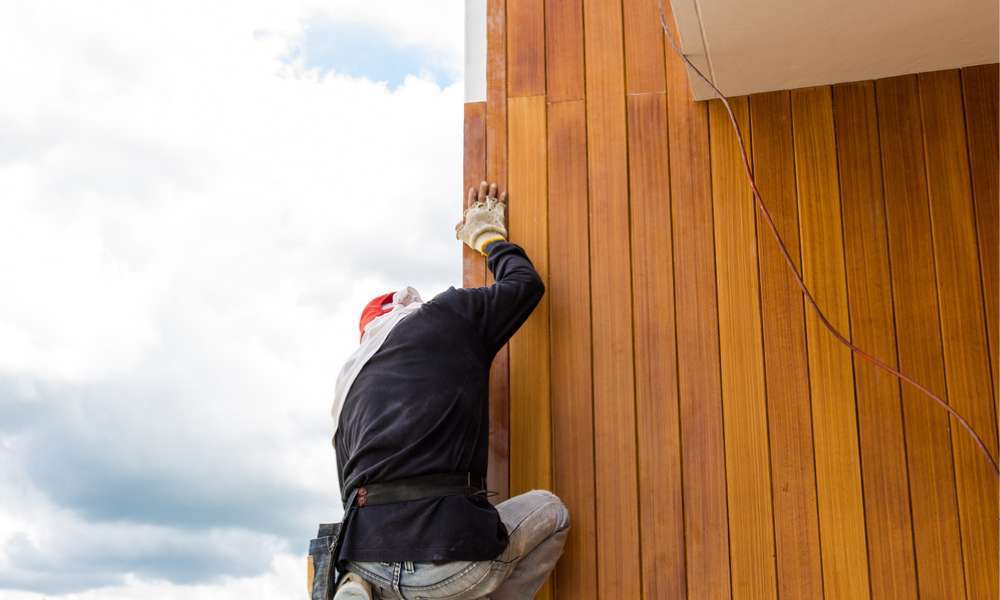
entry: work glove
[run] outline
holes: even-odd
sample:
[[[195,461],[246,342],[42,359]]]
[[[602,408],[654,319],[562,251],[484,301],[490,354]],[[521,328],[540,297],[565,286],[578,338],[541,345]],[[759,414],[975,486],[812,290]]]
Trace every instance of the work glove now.
[[[465,212],[463,221],[456,225],[456,237],[472,248],[484,255],[488,245],[496,241],[503,241],[507,240],[506,217],[506,193],[497,198],[497,184],[488,185],[484,181],[480,186],[478,197],[475,190],[470,188],[468,198],[468,207]]]

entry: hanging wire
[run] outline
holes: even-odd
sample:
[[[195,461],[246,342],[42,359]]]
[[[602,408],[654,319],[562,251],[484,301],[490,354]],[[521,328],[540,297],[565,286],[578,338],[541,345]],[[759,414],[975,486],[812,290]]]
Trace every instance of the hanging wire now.
[[[657,0],[659,11],[660,24],[675,54],[701,79],[711,87],[725,108],[737,138],[744,168],[757,207],[764,217],[772,236],[777,243],[784,259],[803,295],[824,327],[841,343],[850,349],[856,355],[891,374],[900,380],[914,387],[931,399],[952,416],[972,438],[988,461],[995,475],[1000,476],[1000,468],[981,437],[973,428],[968,421],[944,400],[922,384],[855,345],[833,325],[820,308],[815,298],[806,285],[785,244],[778,231],[772,215],[761,197],[747,152],[742,131],[727,98],[711,80],[681,51],[670,28],[667,24],[662,0]]]

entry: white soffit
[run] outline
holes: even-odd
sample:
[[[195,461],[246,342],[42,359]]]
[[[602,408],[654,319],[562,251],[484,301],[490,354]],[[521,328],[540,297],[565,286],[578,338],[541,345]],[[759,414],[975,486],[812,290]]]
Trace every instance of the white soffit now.
[[[997,62],[1000,58],[999,1],[993,0],[671,0],[683,50],[727,96],[862,80]],[[694,97],[699,100],[714,97],[709,88],[689,71]]]
[[[464,75],[465,89],[465,102],[480,102],[486,100],[486,71],[487,49],[487,0],[465,0],[465,71]]]

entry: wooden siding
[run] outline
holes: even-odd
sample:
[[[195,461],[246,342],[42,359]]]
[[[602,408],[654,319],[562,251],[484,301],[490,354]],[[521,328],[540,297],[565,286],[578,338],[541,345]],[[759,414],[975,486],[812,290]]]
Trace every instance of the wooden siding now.
[[[806,305],[748,190],[735,138],[721,104],[692,102],[685,70],[659,31],[656,0],[488,0],[488,101],[465,106],[465,185],[486,178],[510,190],[510,239],[526,248],[547,283],[547,298],[494,364],[491,397],[491,484],[500,500],[534,487],[550,488],[564,499],[573,520],[568,546],[542,598],[985,598],[998,596],[997,480],[964,431],[926,397],[854,356],[829,335]],[[762,194],[797,265],[831,321],[861,346],[921,381],[962,411],[997,453],[998,273],[998,66],[989,66],[734,98]],[[491,279],[478,255],[464,253],[464,285],[485,285]]]

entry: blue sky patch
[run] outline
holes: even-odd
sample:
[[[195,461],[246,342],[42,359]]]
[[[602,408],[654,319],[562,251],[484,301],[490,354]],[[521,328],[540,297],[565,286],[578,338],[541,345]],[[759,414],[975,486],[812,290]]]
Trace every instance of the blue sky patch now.
[[[458,79],[433,52],[425,48],[403,44],[386,32],[363,24],[334,22],[326,20],[316,20],[306,24],[301,44],[290,51],[285,60],[289,62],[301,58],[307,68],[318,69],[323,73],[333,72],[387,83],[391,87],[396,87],[403,83],[408,74],[428,78],[443,87]]]

